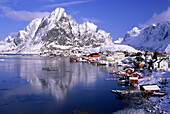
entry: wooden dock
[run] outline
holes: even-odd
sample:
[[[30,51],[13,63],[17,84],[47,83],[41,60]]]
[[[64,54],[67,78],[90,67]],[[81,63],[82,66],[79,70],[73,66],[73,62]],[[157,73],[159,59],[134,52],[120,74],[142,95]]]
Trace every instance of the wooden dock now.
[[[139,90],[112,90],[110,91],[116,94],[123,94],[121,95],[126,94],[132,94],[143,93],[143,91]]]
[[[119,79],[113,78],[105,78],[104,80],[116,81],[120,80]]]

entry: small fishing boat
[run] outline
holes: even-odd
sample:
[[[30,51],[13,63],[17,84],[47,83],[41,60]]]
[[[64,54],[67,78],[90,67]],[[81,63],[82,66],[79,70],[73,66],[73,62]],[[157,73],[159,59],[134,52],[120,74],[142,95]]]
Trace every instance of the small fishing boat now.
[[[116,74],[118,72],[114,71],[112,71],[108,73],[112,74]]]
[[[163,96],[167,94],[166,92],[152,92],[154,93],[150,95],[154,96]]]
[[[121,94],[122,92],[122,90],[110,90],[111,92]]]

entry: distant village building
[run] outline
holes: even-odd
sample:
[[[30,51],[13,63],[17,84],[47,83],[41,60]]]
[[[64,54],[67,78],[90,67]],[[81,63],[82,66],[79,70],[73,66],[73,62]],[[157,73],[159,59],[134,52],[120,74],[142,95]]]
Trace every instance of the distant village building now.
[[[121,59],[125,58],[125,53],[123,52],[116,52],[113,54],[113,58],[116,59]]]
[[[163,60],[158,60],[155,62],[154,63],[154,69],[161,70],[168,70],[168,60],[162,59]]]
[[[157,60],[167,59],[167,58],[166,54],[161,54],[157,55]]]
[[[138,77],[129,77],[129,82],[130,84],[134,84],[138,83]]]

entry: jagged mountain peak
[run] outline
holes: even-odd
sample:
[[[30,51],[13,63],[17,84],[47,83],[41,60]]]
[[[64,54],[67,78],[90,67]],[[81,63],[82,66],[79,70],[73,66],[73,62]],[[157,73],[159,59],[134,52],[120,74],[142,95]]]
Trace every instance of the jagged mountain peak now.
[[[153,25],[140,29],[142,30],[138,30],[136,29],[134,33],[134,30],[131,30],[131,32],[127,32],[126,37],[125,35],[123,42],[121,43],[128,45],[129,45],[137,49],[142,50],[160,51],[165,51],[165,50],[169,43],[170,45],[170,23],[169,21],[167,22],[158,23],[157,25]]]
[[[4,41],[8,43],[9,43],[13,42],[14,38],[11,36],[9,36],[5,38]]]
[[[139,35],[141,30],[139,28],[135,27],[131,30],[129,31],[127,31],[126,36],[127,37],[135,37]]]
[[[52,19],[53,20],[58,21],[63,17],[68,17],[64,8],[57,8],[49,15],[48,19]]]
[[[84,26],[86,30],[90,30],[96,32],[98,28],[97,25],[94,24],[89,22],[86,22],[81,25]]]
[[[135,27],[131,30],[135,31],[139,31],[139,28],[137,27]]]
[[[46,50],[54,50],[59,49],[57,48],[61,46],[76,47],[97,47],[103,45],[101,44],[107,45],[107,44],[111,45],[113,44],[111,35],[102,30],[98,30],[98,26],[94,24],[89,22],[82,23],[84,24],[79,24],[73,20],[70,19],[65,10],[66,9],[60,8],[56,8],[50,15],[41,19],[38,18],[33,20],[28,24],[24,30],[19,30],[17,38],[13,39],[16,46],[11,50],[15,50],[17,52],[42,52]]]

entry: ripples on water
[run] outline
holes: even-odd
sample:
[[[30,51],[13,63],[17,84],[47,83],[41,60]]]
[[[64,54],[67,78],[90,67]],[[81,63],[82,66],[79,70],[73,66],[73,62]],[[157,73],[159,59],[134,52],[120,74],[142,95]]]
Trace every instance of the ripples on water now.
[[[99,66],[94,66],[90,64],[84,63],[70,63],[69,58],[65,57],[50,58],[40,57],[4,57],[4,61],[0,61],[0,113],[9,113],[13,114],[18,113],[33,113],[50,114],[54,114],[77,113],[82,112],[102,114],[106,114],[114,112],[123,108],[127,106],[127,104],[117,99],[113,93],[109,93],[111,89],[122,89],[122,87],[118,86],[116,81],[104,81],[104,78],[114,77],[108,73],[110,69],[109,67]],[[47,68],[53,69],[49,71]]]

